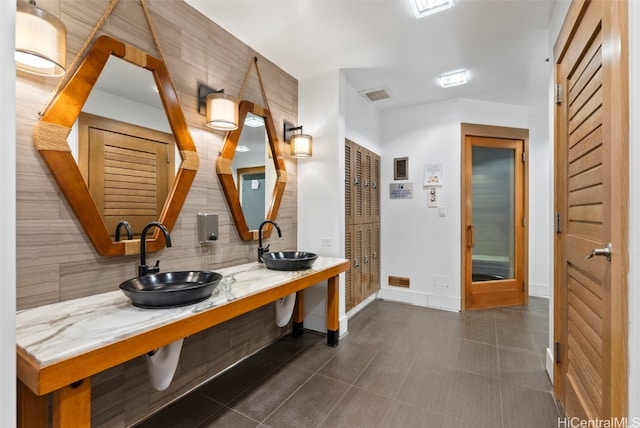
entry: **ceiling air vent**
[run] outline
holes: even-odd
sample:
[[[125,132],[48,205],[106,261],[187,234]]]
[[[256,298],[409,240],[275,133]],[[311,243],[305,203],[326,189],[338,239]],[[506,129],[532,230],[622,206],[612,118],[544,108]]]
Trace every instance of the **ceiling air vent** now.
[[[358,92],[369,100],[373,102],[381,100],[390,98],[388,90],[384,88],[372,88],[374,89],[369,89]]]

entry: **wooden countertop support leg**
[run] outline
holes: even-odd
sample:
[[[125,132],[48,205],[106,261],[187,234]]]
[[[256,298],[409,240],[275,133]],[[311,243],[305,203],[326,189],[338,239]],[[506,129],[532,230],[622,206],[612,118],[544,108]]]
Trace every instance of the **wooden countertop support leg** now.
[[[22,381],[17,380],[17,426],[21,428],[39,428],[48,426],[48,398],[46,395],[42,396],[35,395]]]
[[[91,427],[91,385],[90,378],[86,378],[80,382],[62,388],[53,392],[53,428],[70,428]]]
[[[327,317],[326,321],[327,325],[327,342],[328,346],[337,347],[339,340],[339,275],[328,278],[327,289]]]
[[[296,301],[293,314],[292,335],[295,338],[301,337],[303,334],[304,308],[304,290],[301,290],[296,293]]]

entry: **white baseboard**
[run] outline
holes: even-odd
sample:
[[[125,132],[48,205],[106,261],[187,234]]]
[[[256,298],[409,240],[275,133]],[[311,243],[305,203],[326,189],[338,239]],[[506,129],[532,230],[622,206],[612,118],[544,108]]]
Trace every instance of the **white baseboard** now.
[[[554,359],[552,350],[550,348],[546,348],[546,370],[550,380],[552,384],[553,383],[554,375]]]
[[[380,291],[379,296],[381,299],[420,306],[440,309],[452,311],[460,311],[461,301],[460,297],[453,297],[430,294],[423,292],[418,292],[410,289],[394,287],[389,287],[383,286]]]
[[[324,334],[328,333],[327,332],[326,325],[326,315],[322,314],[306,313],[304,319],[303,325],[305,330],[306,329]],[[339,331],[340,337],[344,336],[348,331],[348,315],[342,315],[339,320]]]
[[[529,283],[529,295],[532,296],[542,297],[549,298],[550,296],[551,287],[547,284],[537,284]]]
[[[303,325],[305,329],[327,334],[326,333],[326,315],[320,315],[312,313],[306,313],[304,319]]]

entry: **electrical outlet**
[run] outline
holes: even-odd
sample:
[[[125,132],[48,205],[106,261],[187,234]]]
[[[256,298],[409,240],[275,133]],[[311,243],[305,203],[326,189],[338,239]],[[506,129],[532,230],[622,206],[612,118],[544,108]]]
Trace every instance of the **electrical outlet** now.
[[[436,288],[448,288],[449,286],[449,280],[448,276],[440,275],[433,275],[432,278],[433,287]]]
[[[333,241],[332,238],[321,238],[320,242],[321,246],[325,246],[329,247],[333,245]]]

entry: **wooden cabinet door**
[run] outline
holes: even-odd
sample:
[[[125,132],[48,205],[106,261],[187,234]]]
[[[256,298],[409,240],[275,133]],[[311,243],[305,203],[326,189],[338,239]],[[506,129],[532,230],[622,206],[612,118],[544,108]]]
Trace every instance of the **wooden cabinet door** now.
[[[372,188],[373,178],[372,174],[373,168],[373,153],[365,149],[360,148],[362,155],[362,183],[363,201],[362,199],[363,207],[363,216],[362,223],[371,223],[373,216],[373,201],[372,194],[373,196]]]
[[[376,154],[373,154],[372,161],[372,179],[371,188],[372,210],[372,215],[371,222],[375,224],[380,224],[380,180],[380,156]]]
[[[356,306],[380,288],[380,262],[379,258],[380,250],[380,156],[347,139],[345,143],[345,257],[351,260],[352,266],[345,279],[345,307],[347,311]]]
[[[371,223],[367,223],[360,226],[362,229],[362,247],[363,251],[362,258],[362,269],[363,293],[362,300],[363,300],[372,294],[373,290],[372,285],[372,269],[373,261],[372,263],[373,243],[373,228]]]
[[[354,306],[358,305],[363,299],[364,291],[363,283],[364,279],[363,268],[363,256],[364,234],[362,225],[355,225],[353,228],[353,237],[352,248],[353,252],[352,267],[352,297]]]
[[[370,224],[372,225],[372,243],[371,266],[371,288],[372,292],[378,291],[380,288],[380,222]]]
[[[353,165],[354,153],[355,148],[353,143],[347,139],[345,142],[345,225],[352,225],[354,222],[354,197],[355,193],[354,188],[354,182],[355,178]]]
[[[353,240],[354,235],[353,230],[354,226],[347,224],[345,227],[345,258],[351,260],[351,267],[345,274],[345,311],[348,311],[354,307],[353,294],[353,287],[354,263]]]

